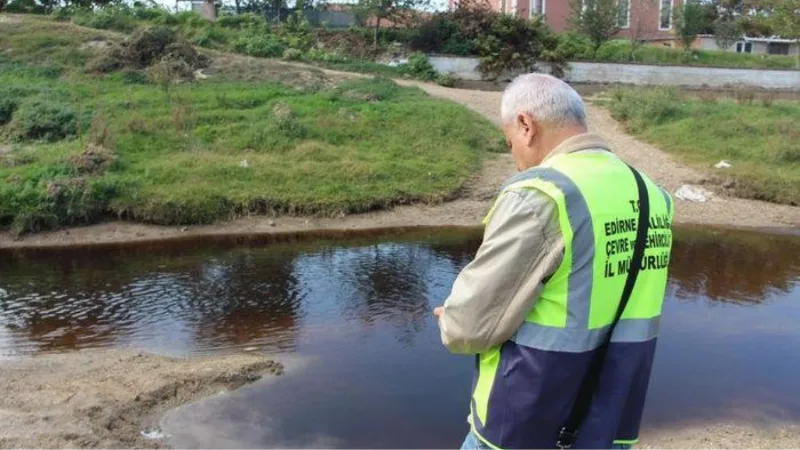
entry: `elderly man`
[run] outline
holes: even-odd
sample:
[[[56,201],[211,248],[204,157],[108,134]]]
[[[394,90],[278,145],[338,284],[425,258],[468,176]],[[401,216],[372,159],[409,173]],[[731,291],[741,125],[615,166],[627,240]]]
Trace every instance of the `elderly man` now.
[[[519,173],[506,182],[484,222],[484,240],[473,261],[460,273],[443,307],[436,308],[443,343],[452,353],[476,355],[469,420],[471,430],[461,448],[626,448],[636,442],[654,354],[671,249],[673,208],[669,194],[620,160],[600,137],[587,131],[585,107],[579,95],[567,84],[548,75],[526,74],[513,81],[503,94],[501,109],[504,132]]]

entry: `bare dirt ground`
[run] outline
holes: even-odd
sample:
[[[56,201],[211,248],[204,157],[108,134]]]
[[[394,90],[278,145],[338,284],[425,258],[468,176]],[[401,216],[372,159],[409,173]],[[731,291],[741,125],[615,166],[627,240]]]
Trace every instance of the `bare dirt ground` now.
[[[402,227],[460,225],[479,225],[500,185],[515,171],[510,155],[488,155],[483,168],[467,186],[459,199],[444,204],[401,206],[391,210],[336,218],[280,217],[249,217],[212,225],[191,227],[168,227],[116,222],[36,234],[17,238],[8,233],[0,233],[0,247],[38,247],[162,240],[211,235],[234,235],[254,233],[270,233],[299,232],[315,230],[351,230]],[[709,185],[713,168],[704,173],[680,164],[663,151],[627,135],[606,111],[589,103],[587,107],[590,129],[604,137],[616,153],[672,192],[684,184],[703,184],[714,192],[714,187]],[[720,188],[708,203],[695,203],[676,200],[676,223],[748,228],[766,228],[783,229],[800,227],[800,208],[726,196]],[[402,85],[419,87],[434,96],[460,103],[498,123],[500,92],[455,89],[400,79]],[[360,76],[341,72],[314,70],[335,78]]]
[[[165,446],[161,438],[144,438],[142,431],[154,431],[147,428],[157,423],[162,413],[181,404],[237,388],[257,380],[264,375],[282,373],[282,365],[256,355],[242,354],[211,358],[175,359],[126,351],[92,350],[58,354],[52,354],[5,361],[0,366],[0,448],[157,448]]]

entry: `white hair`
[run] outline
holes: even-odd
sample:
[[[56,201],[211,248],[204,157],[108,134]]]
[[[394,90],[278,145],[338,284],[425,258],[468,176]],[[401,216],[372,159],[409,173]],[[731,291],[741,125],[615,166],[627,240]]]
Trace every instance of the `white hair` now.
[[[503,95],[501,105],[501,117],[504,124],[512,123],[518,114],[526,113],[540,121],[554,126],[573,125],[579,125],[586,126],[586,116],[584,104],[579,94],[566,83],[559,79],[549,75],[534,73],[517,76],[506,88]]]

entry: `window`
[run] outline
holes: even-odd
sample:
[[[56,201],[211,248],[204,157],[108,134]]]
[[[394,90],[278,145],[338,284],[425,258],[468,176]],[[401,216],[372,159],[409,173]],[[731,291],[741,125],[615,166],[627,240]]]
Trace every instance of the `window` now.
[[[789,55],[790,46],[789,43],[780,43],[772,42],[767,44],[767,53],[774,55]]]
[[[673,6],[672,4],[673,0],[660,0],[659,30],[668,30],[672,28],[672,12]]]
[[[736,52],[739,53],[751,53],[752,51],[752,43],[750,42],[740,42],[736,43]]]
[[[617,26],[624,29],[630,27],[631,5],[631,0],[618,0],[618,11]]]
[[[537,15],[543,16],[545,13],[545,0],[530,0],[530,16]]]

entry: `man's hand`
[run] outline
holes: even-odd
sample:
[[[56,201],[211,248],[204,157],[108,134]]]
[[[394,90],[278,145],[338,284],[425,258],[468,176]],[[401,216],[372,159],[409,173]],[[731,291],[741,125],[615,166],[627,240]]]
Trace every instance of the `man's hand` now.
[[[437,317],[437,318],[441,318],[444,314],[444,307],[435,307],[433,311],[433,315]]]

